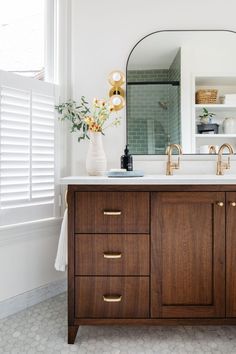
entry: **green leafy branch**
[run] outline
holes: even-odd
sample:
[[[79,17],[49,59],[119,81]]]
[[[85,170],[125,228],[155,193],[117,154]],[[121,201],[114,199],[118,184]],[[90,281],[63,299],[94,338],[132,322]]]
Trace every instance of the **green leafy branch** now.
[[[86,138],[89,139],[88,132],[98,132],[104,135],[104,130],[112,126],[118,126],[120,123],[120,118],[116,117],[107,124],[107,122],[114,111],[114,107],[104,100],[94,99],[92,107],[92,111],[89,107],[89,104],[86,100],[84,96],[82,96],[79,104],[76,103],[76,101],[70,100],[67,102],[55,106],[56,111],[59,113],[59,120],[64,121],[69,121],[71,128],[71,132],[79,132],[78,141],[82,140]]]

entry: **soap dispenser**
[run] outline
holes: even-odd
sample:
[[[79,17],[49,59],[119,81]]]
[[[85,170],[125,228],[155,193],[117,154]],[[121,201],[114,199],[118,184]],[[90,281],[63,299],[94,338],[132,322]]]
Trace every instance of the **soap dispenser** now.
[[[121,156],[121,167],[122,169],[126,169],[128,171],[133,171],[133,159],[131,154],[129,154],[128,144],[127,146],[126,144],[126,147],[124,151],[124,155]]]

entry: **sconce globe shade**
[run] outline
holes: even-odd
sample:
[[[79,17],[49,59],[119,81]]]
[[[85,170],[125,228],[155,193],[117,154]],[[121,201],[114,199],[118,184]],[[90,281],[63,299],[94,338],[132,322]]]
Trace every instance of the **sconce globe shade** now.
[[[112,106],[113,106],[115,111],[118,111],[122,109],[125,105],[125,101],[123,97],[119,95],[113,95],[112,97],[111,95],[110,102]]]
[[[121,86],[125,83],[125,77],[124,73],[121,72],[121,71],[115,70],[117,71],[112,71],[109,75],[108,80],[111,85],[116,87]]]
[[[115,106],[119,106],[120,105],[122,101],[120,96],[116,95],[114,95],[112,99],[112,104]]]
[[[115,82],[119,82],[121,80],[121,76],[120,72],[114,72],[112,76],[112,77]]]

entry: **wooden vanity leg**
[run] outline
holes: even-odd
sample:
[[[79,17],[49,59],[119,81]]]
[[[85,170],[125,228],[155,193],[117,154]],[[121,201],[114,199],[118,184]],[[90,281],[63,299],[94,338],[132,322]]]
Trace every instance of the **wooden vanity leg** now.
[[[79,326],[68,326],[68,344],[74,344],[75,340],[78,330]]]

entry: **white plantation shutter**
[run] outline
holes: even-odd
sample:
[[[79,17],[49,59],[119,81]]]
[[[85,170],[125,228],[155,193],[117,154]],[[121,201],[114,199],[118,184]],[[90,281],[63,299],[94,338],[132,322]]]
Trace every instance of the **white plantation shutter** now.
[[[55,154],[54,147],[54,107],[54,98],[40,94],[33,93],[32,96],[32,175],[32,180],[31,184],[32,188],[32,199],[39,201],[52,202],[54,198],[55,163],[54,158]]]
[[[0,159],[0,184],[1,182],[0,196],[1,208],[13,205],[28,200],[30,196],[30,182],[29,178],[30,172],[30,93],[23,90],[18,90],[2,85],[1,84],[0,92],[1,96],[0,107],[1,120],[0,121],[0,150],[1,154]]]
[[[54,109],[55,85],[31,79],[0,71],[0,217],[0,226],[3,225],[35,220],[54,216],[55,190],[55,118]]]

